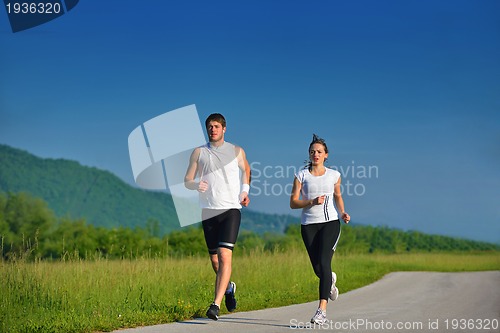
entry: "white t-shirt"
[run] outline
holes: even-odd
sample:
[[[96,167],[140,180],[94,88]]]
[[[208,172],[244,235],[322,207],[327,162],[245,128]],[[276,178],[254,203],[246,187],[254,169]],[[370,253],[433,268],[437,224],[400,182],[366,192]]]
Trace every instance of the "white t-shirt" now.
[[[340,173],[337,171],[326,167],[326,172],[321,176],[313,176],[307,168],[297,172],[295,176],[302,186],[301,191],[302,200],[311,200],[320,196],[325,195],[325,202],[321,205],[315,205],[308,207],[302,209],[301,222],[304,225],[316,223],[322,223],[338,219],[338,214],[334,205],[334,186],[338,181],[340,177]]]
[[[208,189],[199,195],[200,203],[200,208],[219,209],[229,209],[233,208],[242,209],[239,199],[240,189],[240,171],[237,158],[240,148],[228,142],[224,142],[221,146],[217,147],[207,144],[200,147],[200,154],[198,160],[198,175],[200,179],[208,182]]]

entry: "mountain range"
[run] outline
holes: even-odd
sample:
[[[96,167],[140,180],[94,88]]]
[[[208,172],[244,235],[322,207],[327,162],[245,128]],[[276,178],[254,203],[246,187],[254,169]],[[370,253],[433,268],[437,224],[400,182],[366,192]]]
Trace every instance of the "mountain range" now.
[[[164,234],[180,228],[171,195],[165,192],[148,191],[133,187],[110,172],[93,167],[84,166],[75,161],[63,159],[40,158],[26,151],[0,144],[0,192],[26,192],[45,201],[58,217],[65,217],[73,219],[85,219],[87,223],[97,226],[112,228],[121,226],[126,227],[144,227],[149,220],[157,220],[160,227],[160,232]],[[242,217],[241,229],[261,233],[267,232],[282,233],[289,223],[299,223],[299,218],[290,215],[268,214],[256,212],[245,208]]]

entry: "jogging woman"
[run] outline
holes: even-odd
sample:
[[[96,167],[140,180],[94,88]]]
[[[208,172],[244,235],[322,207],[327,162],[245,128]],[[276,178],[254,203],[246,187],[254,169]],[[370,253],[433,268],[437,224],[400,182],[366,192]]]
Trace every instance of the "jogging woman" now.
[[[320,325],[326,323],[326,312],[328,299],[335,300],[338,296],[338,290],[335,285],[336,279],[336,274],[332,272],[331,263],[340,235],[340,227],[339,212],[342,220],[347,224],[350,220],[350,216],[345,211],[341,191],[341,177],[338,171],[325,167],[324,163],[328,157],[328,149],[324,140],[313,134],[313,139],[309,146],[309,165],[295,174],[289,206],[293,209],[302,209],[301,222],[301,234],[315,273],[319,278],[319,307],[310,322]]]

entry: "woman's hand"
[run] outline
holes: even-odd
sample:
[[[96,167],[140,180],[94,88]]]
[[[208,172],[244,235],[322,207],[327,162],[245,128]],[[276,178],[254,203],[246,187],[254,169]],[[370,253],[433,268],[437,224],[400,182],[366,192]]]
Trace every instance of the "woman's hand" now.
[[[316,198],[312,200],[312,205],[322,205],[324,203],[325,199],[325,195],[321,195],[323,196],[316,197]]]
[[[350,219],[350,215],[345,212],[342,212],[341,217],[346,224],[349,223]]]

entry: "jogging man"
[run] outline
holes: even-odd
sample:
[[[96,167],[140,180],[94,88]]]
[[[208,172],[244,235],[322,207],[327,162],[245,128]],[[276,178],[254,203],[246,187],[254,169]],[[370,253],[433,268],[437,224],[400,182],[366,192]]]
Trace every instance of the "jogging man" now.
[[[235,296],[236,284],[230,280],[232,269],[232,251],[235,245],[240,227],[242,206],[248,206],[249,200],[250,167],[243,149],[224,140],[224,136],[226,129],[226,122],[223,115],[215,113],[209,116],[205,122],[209,143],[205,145],[194,149],[191,155],[184,181],[187,188],[198,191],[202,213],[202,222],[205,239],[213,268],[216,274],[214,299],[206,314],[210,319],[217,320],[222,300],[225,295],[225,304],[229,312],[235,311],[237,303]]]

